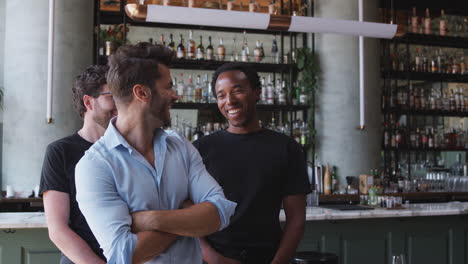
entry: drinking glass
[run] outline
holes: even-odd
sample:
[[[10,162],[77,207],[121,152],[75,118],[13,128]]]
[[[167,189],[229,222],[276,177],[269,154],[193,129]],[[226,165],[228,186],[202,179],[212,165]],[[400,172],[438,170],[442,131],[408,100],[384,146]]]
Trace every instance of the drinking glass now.
[[[402,255],[394,255],[392,258],[392,264],[404,264],[406,263],[405,260],[404,254],[400,254]]]

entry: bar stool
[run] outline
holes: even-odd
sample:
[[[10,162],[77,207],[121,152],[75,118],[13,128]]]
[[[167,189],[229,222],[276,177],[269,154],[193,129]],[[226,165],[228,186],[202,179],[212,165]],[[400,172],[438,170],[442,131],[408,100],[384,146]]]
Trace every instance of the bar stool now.
[[[305,252],[296,252],[296,253],[291,263],[292,264],[338,264],[338,256],[334,254],[330,253],[326,253],[316,252],[307,251]]]

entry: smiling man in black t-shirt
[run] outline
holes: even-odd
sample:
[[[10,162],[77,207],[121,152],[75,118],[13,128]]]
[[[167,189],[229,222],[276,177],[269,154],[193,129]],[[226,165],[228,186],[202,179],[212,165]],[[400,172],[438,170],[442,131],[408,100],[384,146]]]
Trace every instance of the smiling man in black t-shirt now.
[[[260,97],[261,90],[258,73],[251,68],[239,63],[229,63],[220,67],[215,73],[212,81],[213,89],[219,109],[229,123],[227,130],[220,131],[202,138],[194,143],[201,155],[208,171],[221,185],[228,199],[239,204],[228,228],[213,234],[201,240],[204,259],[207,263],[287,264],[293,256],[304,231],[305,213],[305,197],[310,191],[304,156],[301,146],[288,136],[260,127],[255,106]],[[280,225],[279,216],[282,202],[285,211],[286,221],[283,230]]]
[[[83,126],[77,133],[49,144],[47,148],[41,174],[40,193],[43,197],[45,212],[50,239],[62,251],[61,264],[78,263],[105,263],[106,260],[100,247],[79,208],[76,199],[75,176],[75,166],[84,154],[104,133],[111,119],[117,112],[111,93],[106,83],[107,66],[90,66],[84,72],[77,76],[72,90],[74,107],[84,121]]]

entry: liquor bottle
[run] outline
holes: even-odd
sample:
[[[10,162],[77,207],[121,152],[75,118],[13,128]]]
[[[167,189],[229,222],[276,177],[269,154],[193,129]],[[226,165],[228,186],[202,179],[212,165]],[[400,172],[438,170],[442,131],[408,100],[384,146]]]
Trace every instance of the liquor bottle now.
[[[324,182],[324,194],[326,195],[330,195],[331,193],[331,181],[330,168],[329,164],[327,164],[325,170],[323,184]]]
[[[441,15],[439,23],[439,33],[441,36],[445,36],[447,33],[447,18],[446,18],[444,9],[441,9]]]
[[[301,133],[300,142],[302,146],[307,146],[309,143],[309,130],[308,126],[306,122],[302,121],[301,124]],[[286,129],[286,133],[288,132]]]
[[[286,87],[286,83],[284,79],[281,83],[281,86],[279,90],[278,99],[278,104],[282,105],[286,105],[287,103],[287,98],[286,92],[287,94]]]
[[[460,65],[456,56],[453,60],[452,71],[451,73],[454,74],[460,74]]]
[[[197,126],[192,136],[192,141],[195,141],[203,137],[204,135],[204,134],[200,128],[200,126]]]
[[[197,60],[201,60],[204,59],[205,55],[205,49],[202,42],[203,42],[202,37],[201,35],[200,37],[200,41],[198,47],[197,45],[196,54],[196,58]]]
[[[422,56],[422,72],[427,72],[429,71],[427,53],[428,53],[426,49],[423,49]]]
[[[189,39],[187,43],[187,59],[195,59],[196,45],[195,41],[193,39],[193,31],[191,30],[189,30]]]
[[[270,105],[273,105],[274,103],[274,88],[272,79],[272,75],[270,73],[267,87],[267,94],[266,103]]]
[[[261,92],[259,104],[266,104],[267,98],[267,88],[265,84],[265,77],[262,77],[261,80]]]
[[[176,50],[175,45],[175,43],[173,39],[173,35],[171,32],[170,37],[170,41],[168,45],[168,49],[169,48],[174,51]]]
[[[421,143],[422,139],[422,135],[419,128],[416,128],[415,137],[415,148],[421,148],[422,144]]]
[[[217,101],[215,94],[211,91],[213,91],[212,83],[208,81],[207,84],[208,82],[208,88],[209,98],[209,102],[212,103]]]
[[[456,109],[456,104],[455,95],[453,91],[454,90],[450,90],[451,96],[450,94],[449,105],[449,110],[451,111],[455,111]]]
[[[186,102],[185,90],[185,86],[183,78],[183,73],[181,73],[180,76],[179,82],[177,84],[177,93],[179,97],[179,102]]]
[[[384,123],[384,127],[383,140],[382,138],[384,148],[386,148],[390,147],[390,142],[391,134],[390,136],[391,131],[389,130],[388,123],[386,122]]]
[[[427,105],[426,102],[426,98],[424,94],[424,89],[422,88],[421,87],[419,95],[420,109],[422,110],[426,109]]]
[[[395,148],[397,147],[397,130],[391,128],[390,139],[390,147]]]
[[[445,59],[441,49],[439,49],[437,53],[437,63],[438,73],[444,73],[445,71]]]
[[[160,38],[161,44],[161,45],[166,46],[165,38],[164,34],[161,34]]]
[[[250,0],[249,5],[249,12],[256,12],[257,10],[257,4],[255,0]]]
[[[210,92],[209,87],[209,83],[208,74],[206,73],[205,72],[204,79],[202,87],[202,98],[201,102],[204,103],[209,103],[209,96]]]
[[[180,42],[178,46],[177,47],[177,53],[176,57],[179,59],[184,59],[185,57],[186,52],[185,48],[183,44],[183,37],[181,33],[180,35]]]
[[[417,33],[418,29],[418,18],[416,10],[416,7],[414,7],[412,8],[411,25],[412,31],[413,33]]]
[[[412,82],[410,80],[409,87],[410,94],[409,97],[409,107],[410,109],[414,108],[415,98],[415,96]]]
[[[419,71],[418,72],[422,71],[422,65],[420,56],[419,52],[419,48],[416,48],[415,51],[415,59],[414,57],[415,65],[415,71]]]
[[[404,146],[404,135],[403,131],[400,126],[398,121],[396,124],[396,147],[399,148],[405,147]]]
[[[428,148],[430,149],[434,148],[434,139],[433,128],[431,128],[428,133]]]
[[[275,83],[274,96],[274,102],[275,104],[279,104],[279,97],[281,90],[281,80],[279,79],[277,79]]]
[[[269,14],[276,15],[277,13],[276,5],[276,1],[275,0],[271,0],[270,4],[268,6],[268,10]]]
[[[202,102],[202,92],[203,90],[201,84],[201,79],[200,75],[197,75],[196,81],[195,83],[194,102],[198,103]]]
[[[246,31],[244,31],[243,36],[243,43],[241,53],[241,61],[246,62],[250,61],[249,60],[250,53],[247,41]]]
[[[445,73],[450,74],[451,74],[453,69],[452,70],[453,64],[453,58],[451,57],[449,57],[446,62]]]
[[[302,87],[299,99],[299,104],[302,105],[307,105],[308,103],[308,96],[305,90],[305,87]]]
[[[225,8],[229,11],[233,10],[234,8],[234,0],[228,0],[227,3],[227,8]]]
[[[278,64],[280,62],[279,59],[279,53],[277,44],[276,35],[272,42],[271,55],[273,62]]]
[[[332,166],[331,181],[331,193],[334,193],[338,191],[338,179],[337,170],[336,166]]]
[[[208,37],[209,43],[209,44],[206,49],[205,56],[206,54],[206,59],[209,60],[213,60],[214,49],[213,48],[212,43],[211,36]]]
[[[195,0],[188,0],[188,6],[189,8],[193,8],[195,4]]]
[[[421,135],[421,146],[423,149],[427,149],[428,145],[428,138],[427,131],[422,130]]]
[[[171,5],[171,1],[169,0],[163,0],[163,5],[165,6],[167,6]]]
[[[290,90],[291,96],[291,104],[294,105],[298,105],[298,104],[300,93],[298,95],[297,90],[297,83],[295,82],[294,81]]]
[[[467,67],[464,56],[463,57],[463,53],[460,58],[460,63],[459,61],[460,69],[460,74],[466,74],[468,73],[467,68]]]
[[[401,193],[404,191],[405,181],[405,180],[402,174],[401,170],[401,166],[402,165],[398,164],[398,167],[396,171],[396,178],[398,186],[398,192]]]
[[[436,149],[440,147],[440,137],[438,133],[438,129],[434,129],[433,136],[434,140],[433,141],[433,148],[437,148]]]
[[[153,38],[149,38],[148,41],[152,46],[153,44]]]
[[[264,57],[264,55],[263,44],[258,41],[257,39],[256,44],[256,48],[254,50],[254,54],[255,62],[261,62]]]
[[[219,40],[219,44],[217,48],[217,60],[222,61],[224,61],[225,57],[225,48],[223,44],[223,40],[221,37]]]
[[[192,103],[194,102],[195,98],[195,88],[193,84],[193,79],[191,74],[190,74],[188,79],[188,83],[186,87],[186,94],[187,102]]]
[[[431,34],[431,20],[429,8],[426,8],[425,12],[424,25],[424,33],[427,34]]]

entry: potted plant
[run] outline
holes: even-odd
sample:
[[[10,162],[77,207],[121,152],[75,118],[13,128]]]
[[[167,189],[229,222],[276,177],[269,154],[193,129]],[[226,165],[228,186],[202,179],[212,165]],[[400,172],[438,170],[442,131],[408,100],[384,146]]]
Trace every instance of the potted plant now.
[[[99,51],[100,55],[104,55],[108,56],[112,54],[115,50],[125,42],[124,37],[124,33],[129,31],[128,27],[125,28],[123,24],[116,25],[110,26],[106,29],[96,28],[96,34],[98,34],[100,49]]]
[[[304,120],[308,123],[310,133],[309,138],[310,136],[309,146],[314,146],[314,139],[316,131],[314,126],[315,116],[315,93],[318,87],[319,79],[319,74],[320,70],[319,65],[316,54],[309,48],[305,47],[296,49],[296,65],[297,69],[295,78],[298,79],[298,88],[301,88],[296,90],[296,98],[302,102],[302,104],[306,104],[310,106],[311,112],[308,116],[309,116],[308,120]],[[303,100],[298,99],[302,96],[306,99],[300,98]]]

